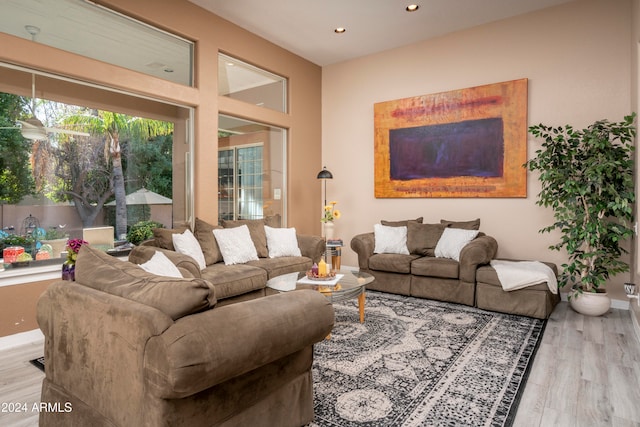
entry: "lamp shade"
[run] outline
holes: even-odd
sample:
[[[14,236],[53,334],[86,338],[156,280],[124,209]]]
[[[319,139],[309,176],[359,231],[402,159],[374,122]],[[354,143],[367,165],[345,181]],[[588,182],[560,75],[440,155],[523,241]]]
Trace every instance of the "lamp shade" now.
[[[317,179],[332,179],[333,177],[331,172],[324,167],[323,168],[319,173],[318,172]]]

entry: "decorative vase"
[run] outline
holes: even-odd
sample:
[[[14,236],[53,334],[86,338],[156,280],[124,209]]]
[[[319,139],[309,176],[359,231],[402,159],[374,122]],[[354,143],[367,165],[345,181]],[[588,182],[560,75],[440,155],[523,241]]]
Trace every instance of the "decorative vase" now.
[[[65,262],[62,266],[62,280],[75,281],[75,264],[66,264]]]
[[[597,292],[586,292],[580,293],[576,290],[573,290],[570,296],[570,306],[578,313],[590,316],[599,316],[605,314],[610,308],[611,304],[611,300],[606,291],[604,290],[597,290]]]
[[[334,223],[329,221],[324,223],[323,229],[324,235],[325,240],[329,240],[333,239],[334,235]]]

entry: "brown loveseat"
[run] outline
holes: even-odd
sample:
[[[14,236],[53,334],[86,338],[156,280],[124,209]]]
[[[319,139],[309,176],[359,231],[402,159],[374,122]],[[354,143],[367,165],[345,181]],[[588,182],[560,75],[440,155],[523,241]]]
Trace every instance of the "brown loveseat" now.
[[[130,262],[142,264],[149,260],[157,250],[162,251],[180,270],[184,277],[206,278],[215,288],[218,305],[266,296],[266,281],[278,275],[309,270],[314,263],[319,261],[325,250],[325,242],[320,236],[297,235],[297,242],[302,256],[288,256],[269,259],[264,225],[278,227],[279,223],[270,218],[253,220],[223,221],[221,226],[214,226],[196,217],[193,233],[202,248],[207,268],[201,270],[193,258],[176,252],[172,242],[172,234],[181,233],[185,229],[154,229],[154,238],[133,249],[129,257]],[[213,233],[213,229],[236,227],[246,224],[260,259],[241,264],[226,265]]]
[[[351,248],[357,253],[360,270],[372,274],[376,279],[366,288],[392,293],[458,303],[473,306],[475,302],[476,270],[479,266],[487,264],[493,259],[497,251],[497,243],[494,238],[481,233],[463,248],[459,256],[459,261],[452,259],[435,257],[435,248],[445,228],[450,227],[478,231],[480,220],[460,222],[441,220],[441,224],[422,224],[422,217],[415,220],[393,222],[381,221],[384,226],[407,226],[407,246],[410,254],[384,253],[374,253],[375,243],[375,236],[373,232],[356,235],[351,241]]]
[[[38,322],[45,337],[45,356],[46,376],[43,382],[41,400],[57,410],[40,412],[40,426],[298,426],[308,424],[313,418],[312,374],[313,344],[322,340],[331,330],[334,319],[333,308],[323,295],[313,291],[289,292],[218,307],[216,295],[218,288],[202,278],[177,279],[151,275],[133,263],[118,260],[84,245],[78,256],[75,282],[54,282],[43,294],[38,303]]]

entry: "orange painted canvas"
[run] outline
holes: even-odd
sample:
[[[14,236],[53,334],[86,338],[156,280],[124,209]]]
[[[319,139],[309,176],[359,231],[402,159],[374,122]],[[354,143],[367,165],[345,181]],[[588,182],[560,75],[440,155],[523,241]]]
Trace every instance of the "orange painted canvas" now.
[[[457,197],[526,197],[526,170],[523,166],[527,159],[527,79],[511,81],[440,93],[378,103],[374,105],[374,156],[375,198]]]

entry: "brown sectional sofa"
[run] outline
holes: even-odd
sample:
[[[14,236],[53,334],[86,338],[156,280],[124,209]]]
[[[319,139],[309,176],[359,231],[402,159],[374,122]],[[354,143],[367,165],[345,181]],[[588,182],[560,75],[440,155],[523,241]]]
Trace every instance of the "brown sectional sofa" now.
[[[458,222],[441,219],[440,224],[422,224],[422,217],[415,220],[391,222],[382,220],[382,225],[407,226],[407,246],[410,254],[382,253],[374,253],[376,235],[372,232],[356,235],[351,241],[351,248],[357,253],[360,270],[372,274],[376,280],[366,287],[373,290],[463,304],[489,310],[546,319],[560,300],[559,296],[549,292],[546,282],[524,289],[508,292],[503,291],[495,271],[489,264],[496,255],[498,244],[494,238],[481,233],[461,250],[458,261],[448,258],[435,258],[435,248],[444,228],[450,227],[471,230],[479,230],[480,220]],[[548,264],[557,273],[556,265]]]
[[[309,270],[314,262],[318,262],[325,251],[325,242],[320,236],[297,235],[298,243],[302,256],[298,257],[290,257],[268,258],[264,225],[270,225],[270,220],[255,220],[223,221],[223,226],[214,226],[200,219],[196,219],[193,233],[202,248],[207,266],[202,271],[192,257],[176,252],[171,239],[171,234],[180,233],[185,229],[154,229],[154,238],[134,248],[130,254],[129,259],[133,263],[142,264],[149,260],[157,250],[163,252],[180,270],[184,277],[193,277],[207,279],[216,289],[216,296],[219,305],[265,296],[267,292],[266,284],[267,280],[282,274]],[[247,225],[260,259],[242,264],[225,265],[212,230],[233,226]]]
[[[313,421],[313,391],[312,376],[313,344],[322,340],[330,333],[334,320],[333,308],[323,295],[314,291],[296,291],[256,298],[264,294],[263,283],[268,276],[286,268],[266,262],[266,269],[258,265],[227,269],[216,265],[207,273],[189,275],[193,270],[193,262],[173,254],[185,278],[171,278],[152,275],[133,263],[118,260],[84,245],[78,256],[75,282],[59,281],[49,286],[38,302],[38,323],[45,336],[45,377],[42,388],[42,401],[71,411],[41,411],[39,424],[45,426],[181,426],[207,425],[216,426],[301,426]],[[139,253],[141,257],[157,248],[144,245]],[[295,269],[309,262],[306,258],[301,264],[290,263]]]

